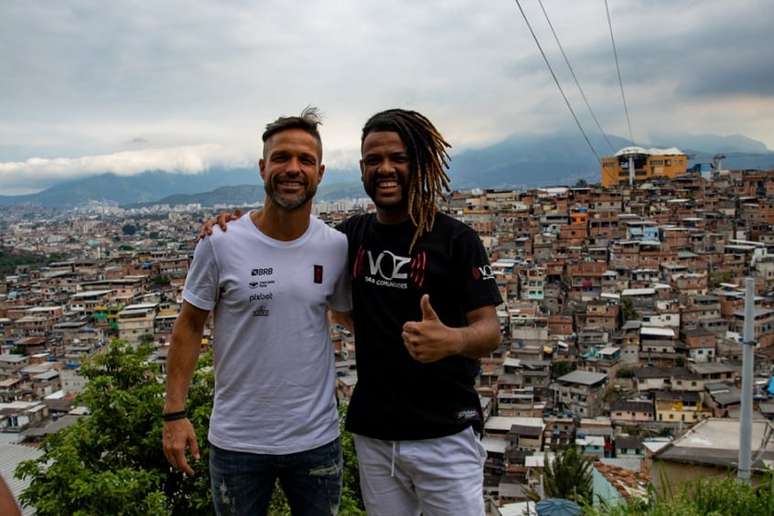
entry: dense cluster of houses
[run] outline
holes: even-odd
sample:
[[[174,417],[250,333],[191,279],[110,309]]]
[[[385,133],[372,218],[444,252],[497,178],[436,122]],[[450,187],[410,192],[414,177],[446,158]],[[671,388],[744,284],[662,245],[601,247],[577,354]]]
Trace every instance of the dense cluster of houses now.
[[[774,343],[774,172],[738,171],[707,178],[694,174],[607,189],[596,186],[454,192],[444,202],[443,209],[477,230],[491,258],[491,268],[505,302],[498,309],[504,344],[483,361],[477,387],[484,407],[485,491],[494,509],[503,513],[543,491],[543,468],[561,448],[574,447],[593,459],[594,495],[610,504],[639,494],[665,474],[683,480],[733,468],[740,399],[740,363],[744,300],[743,277],[755,278],[755,416],[754,437],[759,465],[774,459],[771,420],[774,416],[774,387],[771,383]],[[78,371],[84,358],[100,351],[108,340],[119,337],[133,345],[149,342],[157,349],[151,359],[163,364],[199,222],[212,212],[195,208],[148,211],[110,209],[45,214],[35,218],[21,211],[6,218],[1,246],[44,256],[56,254],[65,258],[42,265],[20,265],[0,276],[0,435],[4,443],[34,443],[84,415],[74,400],[85,384]],[[333,328],[340,398],[347,399],[356,381],[353,337],[341,328]],[[333,224],[343,219],[361,204],[317,205],[318,216]]]
[[[492,269],[506,303],[498,309],[504,340],[500,350],[484,360],[477,387],[486,416],[483,441],[489,455],[485,467],[485,492],[504,513],[543,493],[543,469],[557,451],[573,445],[593,460],[595,502],[615,503],[642,494],[664,474],[675,485],[703,475],[726,473],[735,467],[738,453],[741,365],[744,298],[743,278],[755,278],[755,375],[754,387],[756,468],[774,460],[771,420],[774,416],[774,387],[771,383],[774,343],[774,172],[726,172],[707,179],[697,174],[612,189],[584,186],[537,189],[528,191],[494,190],[454,193],[444,209],[478,230],[491,257]],[[346,396],[354,382],[351,359],[340,361],[340,393]],[[344,336],[340,346],[351,351]]]

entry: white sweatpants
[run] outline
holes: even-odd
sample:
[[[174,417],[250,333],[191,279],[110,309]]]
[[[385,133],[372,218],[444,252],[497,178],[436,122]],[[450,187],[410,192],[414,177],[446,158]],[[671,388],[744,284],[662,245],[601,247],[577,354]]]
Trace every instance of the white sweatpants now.
[[[441,516],[484,516],[483,483],[483,466],[486,459],[486,451],[472,428],[468,428],[458,434],[434,439],[406,441],[385,441],[353,434],[359,465],[361,490],[367,512],[371,516]]]

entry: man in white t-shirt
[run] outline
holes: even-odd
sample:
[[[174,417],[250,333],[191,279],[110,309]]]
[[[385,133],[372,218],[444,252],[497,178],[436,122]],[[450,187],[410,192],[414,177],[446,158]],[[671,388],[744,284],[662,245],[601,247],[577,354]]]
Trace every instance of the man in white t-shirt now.
[[[311,202],[324,172],[318,113],[307,108],[299,117],[283,117],[268,125],[262,137],[265,146],[259,164],[266,191],[264,207],[239,220],[228,232],[217,231],[197,245],[183,292],[184,304],[173,330],[167,364],[167,393],[164,411],[164,452],[171,465],[188,474],[194,474],[184,455],[187,447],[196,460],[199,452],[195,433],[185,411],[185,400],[199,352],[203,327],[211,310],[214,314],[214,352],[215,394],[208,438],[210,445],[210,474],[216,514],[265,514],[277,479],[281,484],[294,515],[335,515],[341,492],[341,455],[335,395],[335,367],[326,314],[328,307],[338,311],[351,309],[347,269],[347,238],[311,215]]]

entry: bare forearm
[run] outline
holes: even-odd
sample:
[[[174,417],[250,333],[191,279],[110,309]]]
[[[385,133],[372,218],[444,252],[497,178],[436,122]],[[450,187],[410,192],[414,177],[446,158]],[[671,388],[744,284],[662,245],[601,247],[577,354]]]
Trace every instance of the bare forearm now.
[[[501,337],[499,325],[497,321],[487,320],[481,320],[472,323],[465,327],[455,328],[460,340],[460,350],[458,354],[466,357],[475,359],[487,356],[498,347],[501,341]]]
[[[187,325],[176,326],[171,339],[171,344],[167,360],[167,376],[165,412],[174,412],[184,410],[187,395],[200,350],[202,332]]]

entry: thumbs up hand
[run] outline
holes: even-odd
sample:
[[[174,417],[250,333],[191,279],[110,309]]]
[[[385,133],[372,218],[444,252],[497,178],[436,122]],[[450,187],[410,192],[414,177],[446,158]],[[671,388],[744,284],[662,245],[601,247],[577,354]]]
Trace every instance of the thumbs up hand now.
[[[430,303],[429,295],[425,293],[422,297],[420,301],[420,306],[422,313],[423,321],[430,321],[434,320],[439,322],[440,320]]]
[[[406,322],[403,327],[402,337],[406,348],[411,356],[419,362],[428,363],[440,360],[448,356],[460,353],[463,345],[462,334],[457,329],[446,326],[438,317],[430,302],[429,295],[424,294],[419,302],[423,320]]]

